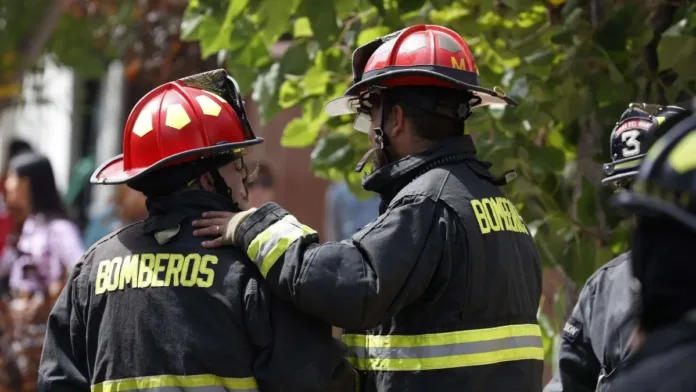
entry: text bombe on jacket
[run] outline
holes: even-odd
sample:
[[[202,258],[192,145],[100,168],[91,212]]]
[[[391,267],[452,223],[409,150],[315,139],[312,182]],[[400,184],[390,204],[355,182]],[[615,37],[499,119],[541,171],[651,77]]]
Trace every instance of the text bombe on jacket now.
[[[187,255],[162,253],[148,253],[114,257],[113,259],[100,261],[98,265],[95,287],[95,295],[127,288],[147,288],[179,286],[208,288],[212,286],[215,272],[210,266],[218,263],[218,256],[193,253]]]
[[[474,212],[482,234],[487,234],[492,232],[509,231],[520,233],[530,234],[520,214],[516,208],[507,198],[501,197],[492,197],[478,200],[471,200],[471,206]]]

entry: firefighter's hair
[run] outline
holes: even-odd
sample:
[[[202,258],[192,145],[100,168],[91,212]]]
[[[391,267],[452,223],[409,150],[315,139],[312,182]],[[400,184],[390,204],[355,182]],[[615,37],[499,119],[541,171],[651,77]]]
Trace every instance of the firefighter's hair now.
[[[464,133],[464,120],[452,118],[436,114],[414,106],[402,101],[399,97],[402,89],[423,96],[439,100],[441,102],[448,102],[455,106],[461,102],[467,102],[470,98],[470,94],[457,90],[447,88],[426,86],[411,86],[407,87],[397,87],[390,90],[390,96],[388,102],[392,105],[385,109],[390,111],[393,105],[400,105],[404,110],[404,115],[407,120],[411,122],[415,135],[419,138],[426,141],[439,141],[450,138],[463,135]]]

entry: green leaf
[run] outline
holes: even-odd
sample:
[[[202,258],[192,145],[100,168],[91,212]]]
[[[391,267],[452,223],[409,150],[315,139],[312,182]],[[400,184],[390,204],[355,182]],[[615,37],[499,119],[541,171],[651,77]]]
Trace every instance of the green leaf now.
[[[377,26],[362,30],[358,36],[357,41],[357,46],[361,46],[370,42],[385,35],[390,33],[390,29],[385,26]]]
[[[266,69],[266,66],[270,64],[273,60],[270,56],[268,49],[264,43],[262,38],[258,33],[248,40],[243,47],[236,50],[229,56],[234,60],[234,64],[241,64],[255,68],[257,73],[262,72]]]
[[[260,4],[258,12],[259,16],[264,22],[264,28],[260,32],[266,46],[270,48],[282,34],[288,31],[290,27],[290,18],[296,10],[300,0],[263,0]],[[230,0],[234,2],[238,0]]]
[[[309,19],[306,17],[299,17],[295,22],[293,26],[293,34],[294,38],[309,38],[313,36],[313,31]]]
[[[530,159],[533,166],[537,168],[542,172],[552,171],[553,172],[559,172],[563,170],[565,163],[565,155],[562,150],[550,147],[540,148],[534,146],[530,146]]]
[[[531,55],[524,58],[525,62],[531,65],[536,66],[547,66],[551,65],[555,57],[554,53],[550,50],[543,49]]]
[[[330,78],[329,73],[325,70],[316,66],[309,69],[306,75],[304,83],[304,90],[307,95],[321,95],[326,93],[328,82],[329,84]]]
[[[354,159],[354,151],[349,139],[345,135],[337,133],[332,133],[320,139],[311,154],[311,159],[312,167],[317,170],[326,169],[330,167],[340,167],[348,165],[355,164]]]
[[[303,43],[295,43],[285,53],[280,61],[281,65],[281,72],[284,76],[289,74],[292,75],[301,75],[305,74],[310,64],[308,56],[307,44]]]
[[[295,118],[288,123],[285,128],[282,136],[280,142],[283,147],[296,148],[303,148],[312,145],[318,136],[319,127],[313,126],[310,122],[303,118]]]
[[[259,74],[254,84],[252,99],[259,104],[259,111],[263,121],[269,121],[280,109],[279,101],[277,96],[282,79],[280,72],[280,63],[275,63],[266,71]]]
[[[398,3],[398,8],[400,12],[405,13],[416,10],[420,9],[425,3],[425,0],[399,0]]]
[[[436,24],[447,25],[459,19],[471,14],[471,10],[467,7],[464,6],[459,3],[453,3],[444,8],[440,9],[436,8],[430,11],[429,16],[431,22]]]
[[[332,1],[321,1],[303,0],[302,9],[302,13],[309,18],[315,36],[322,48],[328,48],[333,44],[339,33],[335,6]]]
[[[596,191],[594,186],[587,180],[583,179],[581,196],[577,203],[577,212],[578,218],[585,226],[592,226],[597,223],[596,208],[597,204]]]
[[[368,0],[370,4],[372,4],[378,11],[380,15],[384,17],[386,13],[386,11],[384,5],[384,1],[386,0]]]
[[[696,64],[696,37],[690,36],[664,36],[661,40],[658,49],[658,54],[660,70],[673,69],[683,80],[696,80],[696,67],[693,65]]]
[[[191,12],[190,7],[185,10],[181,25],[181,36],[182,40],[200,40],[207,36],[211,36],[215,34],[215,28],[220,25],[212,18],[208,16],[200,14],[197,12]],[[208,31],[204,31],[207,27]]]
[[[201,43],[201,55],[205,58],[222,49],[229,48],[233,45],[231,45],[230,37],[234,28],[235,19],[240,15],[247,5],[249,0],[230,0],[228,6],[226,13],[219,29],[215,34],[211,34],[211,30],[214,26],[207,26],[205,29],[206,36],[200,37]],[[204,33],[202,30],[200,34]]]
[[[594,34],[594,40],[607,51],[621,51],[626,49],[626,40],[627,36],[624,32],[630,29],[635,20],[636,7],[628,5],[618,6],[617,12],[613,13],[608,20],[604,22]]]
[[[281,108],[286,109],[294,106],[302,100],[304,96],[303,91],[298,82],[293,80],[285,80],[281,86],[279,92],[279,104]]]
[[[241,91],[244,94],[250,93],[252,91],[252,87],[256,78],[257,69],[253,67],[240,64],[236,64],[228,60],[227,65],[228,72],[233,76],[238,83]]]
[[[334,0],[333,2],[335,6],[338,18],[342,20],[346,16],[357,8],[355,0]]]
[[[574,32],[570,29],[562,28],[554,33],[551,38],[551,42],[557,45],[573,45],[573,40]]]

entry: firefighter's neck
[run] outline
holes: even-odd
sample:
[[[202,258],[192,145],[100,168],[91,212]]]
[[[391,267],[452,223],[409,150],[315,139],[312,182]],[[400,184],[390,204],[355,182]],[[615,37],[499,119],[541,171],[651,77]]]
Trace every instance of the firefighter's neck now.
[[[418,154],[426,151],[432,148],[437,143],[433,141],[420,138],[411,131],[410,124],[405,127],[405,132],[391,139],[391,145],[390,152],[393,156],[393,160],[401,159],[407,156]]]

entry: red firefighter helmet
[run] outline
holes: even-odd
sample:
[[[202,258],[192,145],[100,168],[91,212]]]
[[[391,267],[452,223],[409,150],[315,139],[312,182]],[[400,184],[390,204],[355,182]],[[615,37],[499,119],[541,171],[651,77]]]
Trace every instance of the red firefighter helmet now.
[[[474,95],[471,106],[481,106],[495,103],[499,104],[516,105],[515,101],[500,92],[481,87],[477,66],[468,45],[458,33],[441,26],[420,24],[398,31],[377,39],[356,49],[353,54],[352,63],[354,84],[345,92],[344,96],[333,100],[326,105],[326,112],[332,116],[356,113],[360,105],[360,95],[376,85],[385,88],[400,86],[437,86],[468,91]]]
[[[91,178],[91,183],[104,184],[118,184],[132,181],[163,167],[214,157],[224,153],[235,153],[238,149],[263,142],[263,139],[255,136],[247,119],[238,85],[224,70],[220,69],[191,76],[159,86],[147,94],[135,105],[126,122],[123,138],[123,153],[106,162],[95,171]]]

